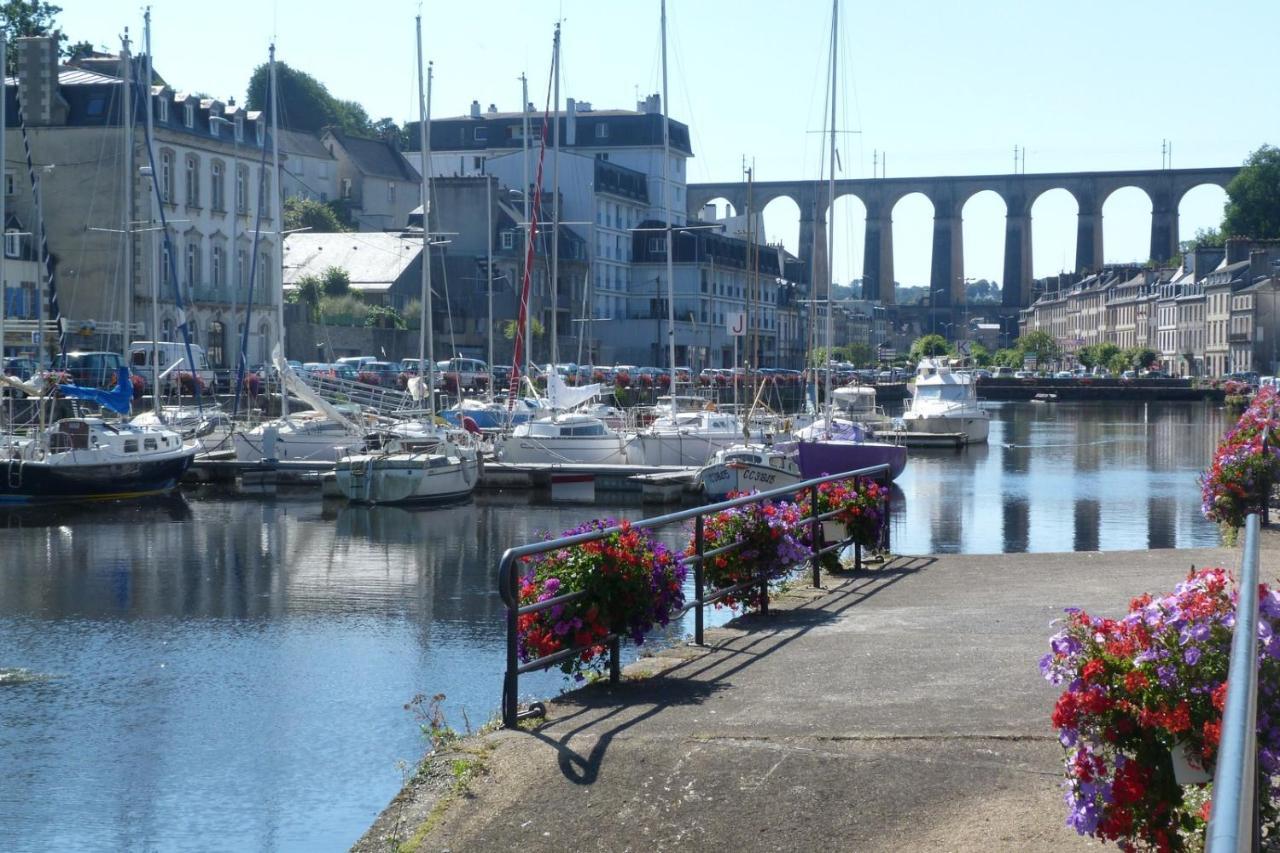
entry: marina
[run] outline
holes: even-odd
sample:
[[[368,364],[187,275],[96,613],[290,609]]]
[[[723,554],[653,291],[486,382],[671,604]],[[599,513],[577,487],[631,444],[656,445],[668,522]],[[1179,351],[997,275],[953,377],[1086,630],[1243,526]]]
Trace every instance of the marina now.
[[[548,495],[521,490],[478,491],[469,501],[434,508],[362,507],[322,498],[315,486],[250,496],[202,485],[173,498],[132,505],[11,510],[4,513],[5,555],[0,572],[0,775],[12,781],[0,790],[0,841],[24,840],[16,849],[81,846],[90,837],[128,848],[203,849],[210,834],[236,849],[312,850],[345,847],[361,835],[402,783],[397,761],[414,762],[425,750],[416,722],[403,706],[416,694],[445,693],[444,713],[458,730],[483,725],[497,709],[503,661],[502,610],[492,575],[503,549],[568,529],[593,516],[643,517],[651,513],[636,496],[600,492],[594,505],[552,503]],[[894,488],[892,534],[896,554],[1057,552],[1216,545],[1218,530],[1200,517],[1196,476],[1228,420],[1221,409],[1200,403],[1125,405],[994,403],[988,444],[916,453]],[[531,696],[553,696],[566,684],[557,673],[539,673],[521,680]],[[679,641],[693,626],[673,625],[667,642]],[[711,625],[730,611],[709,611]]]

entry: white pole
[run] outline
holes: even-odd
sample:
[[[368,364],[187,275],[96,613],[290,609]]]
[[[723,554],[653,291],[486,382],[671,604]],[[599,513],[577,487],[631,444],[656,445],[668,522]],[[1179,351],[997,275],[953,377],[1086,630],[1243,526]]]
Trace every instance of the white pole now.
[[[128,362],[131,340],[134,294],[133,249],[134,191],[135,170],[134,157],[134,96],[129,36],[127,27],[122,40],[121,58],[123,69],[123,92],[122,103],[124,134],[124,174],[123,203],[124,257],[123,262],[125,289],[123,312],[123,331],[121,343],[121,353]]]
[[[488,345],[489,399],[493,399],[494,335],[493,318],[493,204],[494,196],[491,176],[486,173],[486,180],[487,246],[487,261],[486,265],[487,287],[488,319],[486,331]]]
[[[151,279],[151,336],[152,340],[151,365],[153,409],[158,419],[162,419],[159,378],[160,371],[159,358],[160,324],[159,303],[160,278],[167,272],[161,269],[162,259],[157,250],[156,241],[157,233],[153,226],[158,219],[158,194],[154,190],[158,185],[163,192],[164,186],[159,183],[161,176],[153,173],[158,163],[155,152],[152,84],[153,86],[153,67],[150,37],[150,8],[147,7],[144,17],[144,42],[146,57],[146,85],[145,89],[146,107],[146,127],[148,150],[148,162],[152,164],[151,223],[150,237],[147,241],[150,246],[149,254],[152,260],[153,272]]]
[[[523,169],[523,221],[527,230],[531,214],[530,200],[529,161],[529,142],[530,124],[527,77],[523,72],[520,77],[522,84],[522,125]],[[532,312],[526,309],[524,341],[525,346],[523,375],[529,378],[530,372],[532,345]],[[521,269],[523,277],[527,263],[528,251],[521,251]],[[517,394],[517,389],[512,388],[508,391],[513,395]],[[526,239],[536,239],[536,235],[529,236],[526,231]],[[519,357],[517,352],[514,356]]]
[[[825,369],[825,418],[829,435],[831,426],[831,384],[832,316],[834,308],[831,296],[832,263],[835,231],[834,222],[835,177],[836,101],[838,12],[838,0],[833,0],[831,47],[831,110],[828,193],[828,232],[824,289],[826,296],[825,343],[824,365]]]
[[[420,323],[419,379],[426,382],[425,390],[429,413],[433,420],[435,410],[434,375],[433,300],[432,302],[429,212],[430,186],[430,142],[428,129],[430,89],[423,84],[423,58],[420,15],[416,19],[417,47],[417,67],[419,94],[419,130],[423,169],[420,191],[423,217],[422,290],[422,319]]]
[[[284,297],[283,286],[283,245],[284,233],[279,160],[278,139],[278,93],[274,42],[269,50],[272,156],[271,179],[268,188],[271,192],[268,211],[277,225],[277,236],[273,259],[273,266],[277,279],[274,296],[277,330],[277,340],[281,350],[281,358],[288,360],[285,348]],[[289,418],[288,390],[281,381],[281,418]]]
[[[670,202],[669,164],[670,156],[666,21],[666,0],[661,1],[662,99],[662,131],[663,145],[662,176],[663,186],[662,201],[666,223],[666,259],[668,326],[667,332],[670,378],[671,414],[674,421],[677,410],[676,382],[677,378],[675,351],[673,245],[673,212]]]
[[[558,361],[558,271],[560,212],[559,189],[559,170],[560,124],[561,119],[559,90],[560,82],[559,54],[560,50],[560,23],[556,23],[553,50],[554,88],[554,102],[552,112],[553,127],[552,216],[553,221],[552,234],[551,284],[550,351],[551,370],[555,372]]]

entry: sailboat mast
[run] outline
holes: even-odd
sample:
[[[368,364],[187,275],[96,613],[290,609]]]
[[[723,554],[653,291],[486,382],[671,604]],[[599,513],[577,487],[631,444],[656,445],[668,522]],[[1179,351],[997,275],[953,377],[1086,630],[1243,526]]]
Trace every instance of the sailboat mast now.
[[[530,220],[530,204],[531,188],[529,172],[529,143],[530,123],[527,76],[523,72],[520,77],[522,85],[522,138],[523,186],[522,190],[523,202],[523,220],[526,229]],[[530,315],[526,311],[525,324],[523,331],[525,376],[529,376],[529,369],[531,362],[531,348],[532,332]],[[527,251],[522,256],[522,282],[527,274]],[[510,392],[513,396],[517,389],[511,387]],[[515,352],[513,362],[521,355]],[[528,239],[533,239],[531,234]]]
[[[151,286],[151,335],[152,341],[151,362],[153,409],[158,418],[162,415],[160,400],[159,363],[160,321],[159,300],[159,289],[163,260],[155,251],[154,240],[155,231],[153,226],[152,237],[148,242],[152,244],[150,254],[154,265]],[[146,57],[146,110],[145,114],[148,151],[148,161],[151,165],[153,186],[160,177],[154,174],[155,153],[152,85],[153,81],[153,66],[150,36],[150,8],[147,7],[144,17],[144,42]],[[160,203],[152,192],[151,206],[152,214],[150,218],[154,227],[156,206]]]
[[[668,327],[667,331],[670,378],[671,413],[674,424],[677,411],[677,377],[675,351],[673,255],[673,211],[670,204],[669,162],[670,156],[667,45],[666,0],[661,1],[662,113],[662,129],[663,147],[662,170],[663,189],[662,200],[666,225],[666,270]]]
[[[559,174],[560,132],[561,119],[560,104],[560,50],[561,24],[556,23],[553,48],[554,88],[554,103],[552,111],[553,126],[552,201],[552,247],[550,291],[551,297],[550,336],[550,353],[551,371],[555,372],[558,361],[558,270],[560,214]]]
[[[417,69],[419,92],[419,133],[423,167],[420,188],[421,195],[423,240],[422,263],[422,319],[420,323],[419,350],[419,379],[426,382],[425,389],[429,410],[434,415],[435,407],[434,384],[434,371],[433,306],[432,302],[429,213],[430,193],[430,144],[428,128],[429,114],[429,88],[423,84],[423,59],[420,14],[416,19],[417,47]]]
[[[123,239],[124,251],[123,266],[125,286],[125,295],[123,309],[123,330],[121,342],[121,352],[128,361],[132,327],[134,292],[133,257],[134,180],[134,106],[135,102],[129,37],[127,27],[122,38],[121,62],[123,71],[123,96],[121,100],[123,115],[124,140],[123,209]],[[0,162],[4,161],[3,154],[0,148]]]
[[[493,316],[493,216],[494,193],[492,186],[492,176],[486,174],[485,189],[486,193],[487,237],[486,245],[487,251],[486,271],[487,283],[487,306],[488,310],[487,337],[488,345],[487,360],[489,375],[488,389],[490,402],[493,398],[494,337]]]
[[[829,168],[828,187],[828,232],[825,277],[822,287],[826,295],[825,338],[825,390],[826,420],[828,433],[831,427],[831,364],[833,303],[831,297],[832,264],[835,230],[835,205],[836,105],[838,10],[838,0],[833,0],[830,64],[831,69],[830,88],[831,99],[830,110]]]
[[[282,205],[274,202],[281,198],[278,184],[279,170],[278,129],[278,92],[274,42],[269,49],[272,155],[271,178],[263,183],[272,194],[267,206],[279,228],[273,258],[273,266],[279,279],[273,298],[275,305],[277,340],[282,360],[287,360],[285,349],[284,301],[283,286],[283,245],[284,234]],[[288,392],[282,381],[281,388],[281,414],[284,419],[289,417]]]
[[[5,320],[7,309],[7,288],[5,276],[5,253],[0,250],[0,375],[4,374]],[[6,110],[7,98],[2,75],[0,78],[0,164],[6,164],[5,139],[7,128],[7,117]],[[0,76],[6,65],[7,44],[4,34],[0,32]],[[5,192],[0,191],[0,230],[2,230],[7,217]],[[5,430],[6,442],[11,430]],[[9,393],[8,397],[11,402],[14,395]]]

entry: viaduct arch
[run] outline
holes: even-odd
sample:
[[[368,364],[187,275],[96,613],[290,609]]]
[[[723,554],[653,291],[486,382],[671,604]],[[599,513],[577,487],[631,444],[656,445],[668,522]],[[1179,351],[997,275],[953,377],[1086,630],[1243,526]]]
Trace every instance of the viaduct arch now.
[[[894,304],[891,210],[900,198],[918,191],[934,204],[933,250],[930,287],[943,293],[936,303],[941,308],[964,302],[962,210],[968,198],[987,189],[996,193],[1006,202],[1006,238],[1002,287],[1004,307],[1016,308],[1029,305],[1032,279],[1031,207],[1040,195],[1052,189],[1064,189],[1076,199],[1078,207],[1075,269],[1081,272],[1097,271],[1103,264],[1102,204],[1117,189],[1132,186],[1143,190],[1152,201],[1150,258],[1162,262],[1177,253],[1179,204],[1186,192],[1207,183],[1225,188],[1240,167],[1214,168],[857,179],[837,180],[834,196],[855,195],[867,207],[864,240],[864,297],[885,304]],[[828,185],[824,180],[756,182],[752,189],[755,211],[762,211],[772,200],[784,196],[793,200],[800,209],[799,252],[815,282],[819,282],[818,298],[825,298],[827,283],[826,213],[829,208]],[[725,198],[739,214],[747,212],[747,184],[740,182],[688,184],[687,203],[691,219],[712,199]]]

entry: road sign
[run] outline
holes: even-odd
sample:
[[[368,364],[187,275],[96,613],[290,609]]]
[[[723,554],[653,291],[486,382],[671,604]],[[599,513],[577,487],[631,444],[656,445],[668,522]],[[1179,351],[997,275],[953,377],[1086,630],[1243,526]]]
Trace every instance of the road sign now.
[[[881,345],[878,349],[878,356],[881,361],[893,361],[896,357],[896,350],[892,347]]]
[[[726,325],[727,333],[731,336],[737,337],[744,336],[746,332],[746,316],[745,312],[731,312],[726,314]]]

